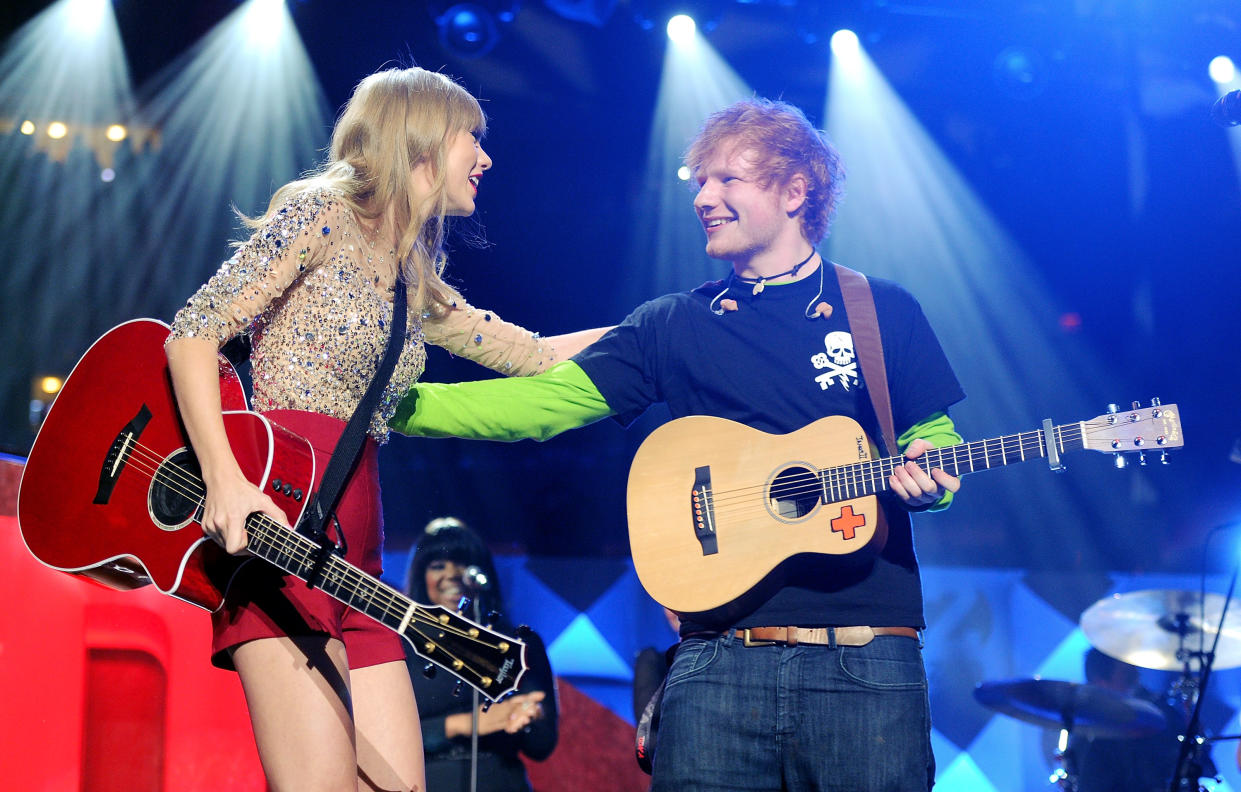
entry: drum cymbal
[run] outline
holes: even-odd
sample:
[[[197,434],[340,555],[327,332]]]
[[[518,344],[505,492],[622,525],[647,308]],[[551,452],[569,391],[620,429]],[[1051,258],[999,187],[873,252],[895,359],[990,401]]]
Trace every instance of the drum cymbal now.
[[[1218,630],[1225,597],[1210,592],[1203,598],[1198,592],[1171,590],[1145,590],[1113,595],[1093,604],[1081,616],[1081,627],[1090,643],[1104,653],[1130,664],[1151,669],[1178,671],[1185,666],[1184,656],[1179,654],[1182,649],[1191,652],[1210,649]],[[1213,667],[1217,670],[1241,666],[1241,602],[1235,601],[1230,605]]]
[[[1074,733],[1092,737],[1129,738],[1152,734],[1163,729],[1166,722],[1164,714],[1152,703],[1097,686],[1064,681],[1030,678],[980,683],[974,691],[975,699],[988,708],[1017,719],[1047,728],[1068,729]]]

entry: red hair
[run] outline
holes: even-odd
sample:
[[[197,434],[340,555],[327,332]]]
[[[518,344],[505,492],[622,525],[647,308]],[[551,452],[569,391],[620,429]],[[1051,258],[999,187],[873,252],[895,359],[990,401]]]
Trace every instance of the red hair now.
[[[752,98],[737,102],[710,115],[686,152],[685,163],[694,174],[713,156],[721,151],[742,150],[748,154],[763,186],[786,183],[799,173],[807,180],[807,197],[800,210],[803,234],[814,245],[827,236],[829,225],[843,190],[844,172],[839,154],[823,132],[814,128],[800,109],[786,103],[760,98]]]

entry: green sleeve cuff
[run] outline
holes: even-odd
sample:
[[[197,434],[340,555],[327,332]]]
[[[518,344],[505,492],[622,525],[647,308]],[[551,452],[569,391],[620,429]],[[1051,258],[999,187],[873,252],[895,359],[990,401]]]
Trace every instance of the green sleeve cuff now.
[[[963,439],[955,429],[953,422],[946,412],[935,412],[924,420],[913,425],[897,439],[898,451],[903,454],[915,438],[920,438],[929,442],[937,448],[942,448],[962,443]],[[943,497],[924,511],[939,511],[947,508],[952,502],[954,493],[945,491]]]
[[[614,413],[584,371],[574,361],[565,361],[536,376],[485,380],[453,384],[417,383],[399,403],[389,426],[402,434],[426,437],[456,437],[510,442],[522,439],[545,440],[567,430],[586,425]]]

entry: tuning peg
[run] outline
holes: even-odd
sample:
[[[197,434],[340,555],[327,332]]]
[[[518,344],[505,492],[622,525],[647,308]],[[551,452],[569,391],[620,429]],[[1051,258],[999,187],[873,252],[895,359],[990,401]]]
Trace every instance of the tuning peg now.
[[[464,681],[458,680],[454,686],[452,693],[452,697],[457,697],[461,694],[463,687]]]
[[[487,622],[489,626],[493,624],[499,620],[500,614],[498,611],[493,609],[494,610],[489,610],[486,616]]]
[[[1152,407],[1156,407],[1161,406],[1162,403],[1160,397],[1152,397],[1150,404]]]
[[[488,712],[491,707],[493,702],[489,700],[486,701],[481,704],[481,711],[485,713]]]
[[[1123,469],[1127,466],[1128,462],[1124,454],[1116,453],[1114,457],[1114,464],[1117,469]]]
[[[1147,462],[1145,453],[1146,452],[1142,451],[1138,453],[1139,461],[1140,466],[1146,466]]]
[[[423,675],[428,679],[434,679],[438,669],[434,663],[427,663],[422,670]]]
[[[529,636],[532,631],[529,625],[522,624],[518,627],[516,631],[518,638],[525,640]]]
[[[464,613],[472,604],[472,599],[466,596],[462,596],[459,601],[457,607],[458,612]]]
[[[1160,452],[1160,464],[1164,465],[1168,465],[1169,463],[1168,455],[1166,450]]]

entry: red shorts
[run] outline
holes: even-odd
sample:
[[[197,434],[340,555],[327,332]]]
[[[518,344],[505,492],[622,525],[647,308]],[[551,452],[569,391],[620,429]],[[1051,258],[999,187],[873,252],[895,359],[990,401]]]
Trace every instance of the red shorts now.
[[[400,636],[385,626],[317,589],[309,589],[303,581],[257,558],[242,565],[230,583],[223,607],[213,615],[212,663],[220,668],[233,669],[229,649],[253,639],[286,636],[326,635],[344,641],[350,668],[361,668],[405,658]],[[347,541],[346,560],[378,579],[382,572],[383,523],[377,462],[377,443],[368,436],[353,474],[340,499],[335,513]],[[306,439],[313,447],[316,464],[316,489],[346,423],[338,419],[304,411],[274,410],[263,414],[270,420]]]

